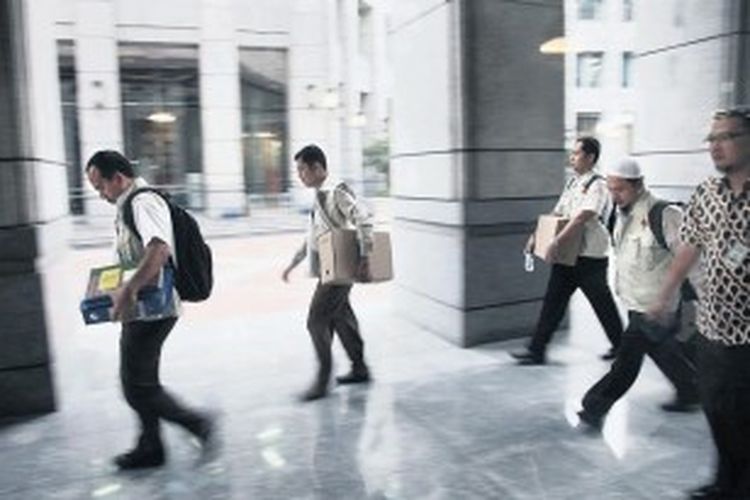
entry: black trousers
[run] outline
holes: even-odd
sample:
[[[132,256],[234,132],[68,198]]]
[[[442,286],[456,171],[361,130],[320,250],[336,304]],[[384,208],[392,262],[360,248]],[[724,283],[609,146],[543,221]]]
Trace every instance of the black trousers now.
[[[579,257],[575,266],[553,265],[547,287],[539,320],[535,332],[529,345],[529,350],[536,354],[543,354],[554,333],[557,329],[565,313],[571,297],[576,290],[580,288],[592,306],[613,347],[618,348],[623,330],[622,322],[607,282],[607,258],[597,258]]]
[[[608,373],[588,390],[583,399],[583,409],[589,414],[595,417],[604,417],[614,404],[630,389],[639,374],[645,355],[648,355],[676,389],[678,399],[694,400],[697,394],[696,375],[695,367],[687,360],[676,340],[670,337],[660,342],[651,341],[644,332],[637,326],[644,323],[635,320],[638,313],[630,311],[629,316],[629,326],[625,331],[617,355]]]
[[[166,391],[160,382],[159,369],[162,345],[178,319],[169,318],[151,322],[140,321],[123,323],[120,342],[120,378],[125,399],[138,416],[141,427],[139,445],[146,447],[161,446],[160,428],[159,424],[161,419],[177,423],[193,433],[199,432],[204,418],[198,413],[185,407]]]
[[[358,322],[350,304],[349,297],[352,285],[325,285],[318,282],[309,309],[307,321],[307,326],[319,363],[317,379],[317,384],[327,384],[331,375],[332,365],[331,345],[334,331],[338,336],[355,369],[364,367],[364,343],[360,334]]]
[[[742,499],[750,499],[750,345],[734,346],[726,346],[720,342],[710,341],[701,335],[698,341],[698,374],[700,397],[716,449],[718,457],[716,476],[716,483],[724,494],[721,498]]]

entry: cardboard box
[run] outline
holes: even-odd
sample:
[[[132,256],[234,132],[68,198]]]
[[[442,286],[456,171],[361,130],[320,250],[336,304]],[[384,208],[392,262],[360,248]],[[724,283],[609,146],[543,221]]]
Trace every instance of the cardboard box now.
[[[543,260],[547,251],[553,240],[562,230],[570,219],[549,214],[551,215],[540,215],[537,224],[535,235],[534,254]],[[582,242],[582,230],[568,240],[566,244],[559,247],[559,252],[555,263],[572,266],[576,263]]]
[[[89,278],[85,298],[81,301],[80,308],[85,324],[92,324],[112,321],[112,298],[110,294],[117,290],[136,270],[125,270],[116,264],[92,269]],[[124,312],[123,317],[129,320],[156,319],[166,317],[171,311],[171,304],[173,297],[173,269],[167,265],[162,271],[155,282],[142,288],[138,291],[137,301],[133,310]]]
[[[318,237],[318,246],[320,262],[320,275],[322,284],[344,284],[358,282],[355,276],[359,261],[359,249],[355,230],[337,230],[328,232]],[[372,278],[368,283],[386,281],[393,278],[391,245],[389,233],[375,231],[373,235],[374,244],[370,259],[370,267]]]

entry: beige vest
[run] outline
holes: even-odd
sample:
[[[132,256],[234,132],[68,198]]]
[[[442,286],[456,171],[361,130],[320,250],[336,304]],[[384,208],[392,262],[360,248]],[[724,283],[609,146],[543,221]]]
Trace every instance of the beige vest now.
[[[613,234],[616,265],[615,287],[616,293],[629,311],[645,312],[654,304],[667,275],[667,272],[672,260],[672,254],[658,243],[649,227],[648,212],[656,200],[648,191],[644,191],[634,204],[629,214],[625,215],[618,210],[617,219]],[[671,312],[676,310],[678,302],[676,297],[670,308]]]

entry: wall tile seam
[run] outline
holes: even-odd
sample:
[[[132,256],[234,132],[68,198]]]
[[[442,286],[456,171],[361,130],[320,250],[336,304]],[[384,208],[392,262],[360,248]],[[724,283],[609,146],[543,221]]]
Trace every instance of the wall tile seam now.
[[[512,147],[465,147],[463,148],[453,148],[438,150],[427,150],[408,152],[397,153],[390,156],[390,159],[431,156],[473,153],[511,153],[515,154],[538,153],[565,153],[567,150],[561,147],[530,147],[526,148]]]
[[[2,167],[4,163],[39,163],[47,165],[53,165],[61,167],[67,167],[69,164],[66,162],[60,160],[56,160],[37,157],[27,157],[23,156],[15,157],[10,156],[8,157],[0,156],[0,167]]]
[[[20,365],[5,367],[0,368],[0,375],[7,373],[29,370],[35,370],[41,368],[47,368],[53,365],[53,361],[52,357],[47,357],[40,361],[34,364],[24,365]]]
[[[665,155],[670,156],[697,155],[703,155],[709,152],[709,148],[702,148],[698,149],[670,150],[657,150],[635,151],[631,153],[631,156],[636,157],[665,156]]]
[[[399,216],[395,216],[393,220],[429,227],[451,229],[461,228],[469,237],[487,237],[504,236],[522,234],[528,234],[536,225],[536,221],[520,221],[485,223],[471,223],[463,219],[454,223],[448,222],[436,221],[432,219],[416,219],[408,217]]]
[[[483,204],[492,203],[519,202],[517,203],[557,200],[560,196],[559,191],[546,195],[519,197],[497,197],[477,198],[473,197],[467,198],[446,198],[413,196],[407,195],[393,194],[389,197],[394,200],[409,202],[415,202],[414,204],[421,202],[430,203],[428,202],[441,203],[457,203],[463,205],[473,205],[470,207],[475,209]]]
[[[421,12],[414,15],[409,19],[402,22],[396,26],[388,28],[387,32],[389,36],[398,34],[407,28],[408,28],[422,20],[431,14],[445,7],[455,0],[442,0],[431,7],[426,8]]]
[[[540,303],[544,297],[544,292],[537,297],[534,297],[526,299],[522,299],[511,301],[506,301],[491,303],[476,306],[472,306],[461,308],[465,312],[485,312],[490,310],[529,304]]]
[[[158,24],[154,23],[115,23],[114,26],[117,29],[130,29],[137,28],[154,29],[176,31],[176,30],[183,31],[197,31],[201,29],[201,26],[197,25]]]
[[[36,245],[40,239],[36,237],[35,229],[44,228],[44,226],[51,227],[56,224],[69,218],[69,214],[65,213],[65,214],[55,216],[49,219],[34,221],[30,221],[22,223],[2,226],[0,226],[0,235],[4,231],[31,231],[34,233],[26,237],[34,240],[27,242]],[[36,259],[42,254],[36,251],[32,257]],[[4,256],[0,252],[0,260],[2,260]],[[0,242],[2,242],[2,236],[0,236]]]
[[[641,52],[636,52],[634,55],[635,58],[642,58],[682,49],[695,45],[697,45],[734,36],[749,35],[750,31],[744,30],[733,31],[712,35],[661,47]]]

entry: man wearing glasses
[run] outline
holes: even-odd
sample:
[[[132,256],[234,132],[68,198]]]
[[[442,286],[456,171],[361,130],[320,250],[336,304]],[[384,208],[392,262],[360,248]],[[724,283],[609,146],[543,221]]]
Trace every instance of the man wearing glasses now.
[[[697,323],[700,334],[698,346],[698,368],[700,397],[718,454],[718,464],[714,480],[708,485],[692,490],[690,499],[721,499],[750,498],[750,108],[735,108],[714,114],[710,133],[706,139],[713,162],[721,176],[709,178],[698,186],[688,205],[681,229],[681,242],[659,297],[649,314],[656,319],[663,318],[669,303],[692,266],[702,257],[704,270],[704,293],[700,298]]]

